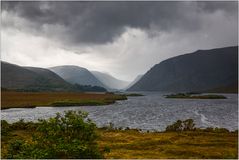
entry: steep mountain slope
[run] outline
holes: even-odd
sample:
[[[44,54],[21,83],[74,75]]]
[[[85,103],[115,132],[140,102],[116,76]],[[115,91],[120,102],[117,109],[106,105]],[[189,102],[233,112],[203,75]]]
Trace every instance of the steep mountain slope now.
[[[143,76],[144,75],[139,75],[125,88],[127,89],[131,87],[139,81]]]
[[[117,79],[114,77],[106,73],[104,73],[96,71],[91,71],[92,74],[106,86],[111,89],[122,89],[126,88],[129,83],[129,82]]]
[[[211,90],[217,88],[222,88],[234,84],[238,84],[238,46],[234,47],[230,47],[222,48],[207,50],[199,50],[193,53],[179,56],[166,60],[156,65],[147,72],[138,82],[128,89],[130,91],[173,91],[177,92],[190,91],[206,91]]]
[[[229,85],[219,87],[207,90],[206,91],[206,92],[211,93],[238,93],[238,82],[234,83],[233,83]]]
[[[71,85],[69,84],[56,74],[46,69],[30,67],[23,67],[5,62],[1,61],[1,87],[4,88],[10,89],[31,90],[44,90],[51,91],[49,90],[55,91],[71,90]]]
[[[76,66],[69,65],[65,65],[63,66],[58,66],[49,68],[49,69],[57,74],[61,77],[68,82],[72,84],[89,85],[96,86],[105,87],[91,72],[84,68]]]

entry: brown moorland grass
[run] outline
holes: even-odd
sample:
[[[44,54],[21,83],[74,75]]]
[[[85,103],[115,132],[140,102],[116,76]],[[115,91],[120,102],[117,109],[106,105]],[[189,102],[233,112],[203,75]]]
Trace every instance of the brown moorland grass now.
[[[6,91],[2,91],[1,94],[1,109],[14,108],[27,108],[39,106],[53,106],[53,104],[58,104],[55,106],[59,106],[59,104],[66,105],[64,106],[69,106],[69,104],[76,105],[98,105],[103,105],[113,103],[117,100],[122,100],[126,99],[126,96],[113,94],[111,93],[88,93],[66,92],[24,92]]]
[[[173,132],[167,132],[141,133],[135,130],[115,130],[97,129],[97,133],[99,134],[99,138],[97,142],[102,151],[105,147],[109,148],[110,152],[104,154],[105,158],[110,159],[114,158],[117,159],[130,159],[137,158],[141,159],[170,158],[184,159],[189,158],[193,159],[196,158],[203,159],[207,158],[216,159],[238,159],[238,132],[229,132],[225,133],[217,132],[193,131]],[[20,139],[24,140],[31,141],[31,135],[36,131],[32,130],[12,130],[8,137],[2,137],[1,145],[2,155],[3,157],[7,152],[8,143],[15,140]]]
[[[99,130],[101,137],[98,142],[101,147],[106,146],[110,148],[110,153],[104,154],[107,159],[115,158],[126,159],[138,158],[142,159],[167,158],[174,158],[181,159],[192,158],[190,159],[196,158],[205,159],[203,158],[222,159],[226,158],[237,159],[238,157],[238,133],[220,133],[200,131],[194,131],[172,132],[150,133],[141,133],[134,130],[120,131],[110,130],[112,131]]]

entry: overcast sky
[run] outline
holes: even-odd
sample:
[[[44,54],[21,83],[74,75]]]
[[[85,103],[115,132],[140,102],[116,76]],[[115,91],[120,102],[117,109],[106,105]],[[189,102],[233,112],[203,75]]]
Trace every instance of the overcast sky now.
[[[109,73],[117,78],[124,80],[131,81],[139,74],[143,74],[156,64],[170,57],[182,54],[193,52],[199,49],[207,49],[238,45],[238,13],[237,2],[186,2],[2,2],[1,19],[2,17],[1,42],[1,59],[8,62],[23,65],[39,67],[50,67],[60,65],[77,65],[91,70],[95,70]]]

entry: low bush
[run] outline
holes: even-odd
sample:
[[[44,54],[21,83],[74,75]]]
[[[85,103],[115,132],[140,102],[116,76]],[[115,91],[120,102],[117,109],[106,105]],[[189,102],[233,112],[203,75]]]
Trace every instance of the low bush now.
[[[9,123],[5,120],[1,120],[1,135],[3,136],[7,136],[10,130],[10,124],[7,124]]]
[[[173,124],[166,127],[166,131],[190,131],[195,130],[195,125],[193,120],[192,119],[188,119],[184,121],[179,120],[174,123]]]
[[[68,158],[72,159],[99,158],[103,158],[103,153],[99,151],[96,141],[97,136],[96,131],[96,126],[91,120],[87,119],[87,114],[82,112],[67,111],[64,116],[58,114],[53,118],[46,120],[39,120],[38,126],[35,133],[32,138],[31,142],[22,141],[22,140],[15,141],[11,143],[8,148],[8,153],[6,158],[23,159],[21,158],[36,159],[53,159]]]
[[[204,129],[203,130],[203,131],[208,132],[213,132],[222,133],[226,133],[230,132],[228,129],[224,128],[220,128],[216,127],[216,128],[209,127]]]
[[[14,123],[10,124],[10,126],[9,127],[14,130],[33,130],[37,128],[37,123],[31,122],[26,122],[22,119],[20,119],[20,120]]]
[[[196,128],[194,123],[193,119],[188,119],[184,121],[179,120],[174,123],[173,124],[166,127],[166,132],[183,131],[193,131],[206,132],[223,133],[228,133],[231,132],[227,129],[225,128],[221,128],[215,127],[217,128],[209,127],[208,127],[204,129],[200,128]],[[239,131],[237,130],[236,130],[232,132],[236,133]]]
[[[208,132],[213,132],[214,130],[214,128],[212,127],[208,127],[204,129],[203,130],[203,131]],[[200,130],[202,130],[201,128]]]

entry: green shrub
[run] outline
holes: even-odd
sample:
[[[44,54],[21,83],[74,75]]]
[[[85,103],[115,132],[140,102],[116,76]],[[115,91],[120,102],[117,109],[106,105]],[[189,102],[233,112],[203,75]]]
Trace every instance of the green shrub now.
[[[183,130],[187,131],[194,130],[195,129],[195,125],[193,120],[192,119],[188,119],[184,121],[183,122],[183,128],[184,126]]]
[[[5,158],[20,158],[37,159],[68,158],[72,159],[99,158],[103,158],[102,152],[101,154],[96,143],[97,134],[96,133],[96,126],[91,120],[87,119],[87,114],[82,112],[69,111],[65,113],[65,116],[58,114],[53,118],[46,120],[39,120],[38,126],[35,133],[32,138],[32,143],[27,142],[17,141],[11,144],[8,149],[8,156]]]
[[[11,124],[11,128],[14,130],[19,129],[26,129],[26,122],[24,122],[24,119],[20,119],[20,120],[16,122]]]
[[[166,127],[166,131],[182,131],[183,130],[182,121],[180,120],[176,121],[178,122],[173,123],[173,124]]]
[[[224,128],[220,128],[216,127],[214,130],[215,132],[222,133],[228,133],[230,131],[228,129]]]
[[[3,136],[7,136],[9,132],[10,128],[9,126],[10,126],[6,120],[1,120],[1,135]]]
[[[231,132],[227,129],[225,128],[221,128],[215,127],[217,128],[210,127],[204,128],[206,129],[196,128],[193,120],[194,119],[188,119],[184,121],[179,120],[174,123],[173,124],[166,127],[166,132],[168,132],[173,131],[171,132],[178,131],[201,131],[206,132],[223,133],[227,133]],[[234,131],[234,132],[231,133],[236,133],[239,131],[237,130]]]
[[[106,146],[104,148],[104,152],[109,153],[110,153],[110,147]]]
[[[220,128],[216,127],[216,128],[209,127],[202,130],[206,132],[211,132],[224,133],[229,133],[230,131],[228,129],[224,128]]]
[[[195,125],[193,120],[192,119],[188,119],[184,121],[179,120],[174,123],[173,124],[166,127],[166,131],[190,131],[195,130]]]
[[[203,131],[208,132],[214,132],[214,128],[212,127],[208,127],[204,129],[203,130]]]
[[[8,152],[6,156],[8,156],[3,158],[12,159],[23,158],[19,155],[23,154],[21,153],[24,147],[24,141],[22,140],[14,140],[13,142],[12,140],[9,144],[8,148]]]
[[[20,120],[16,122],[11,124],[10,127],[11,129],[16,130],[31,130],[36,129],[37,125],[37,123],[30,122],[26,122],[22,119],[20,119]]]
[[[101,128],[101,129],[110,131],[111,130],[116,130],[116,126],[115,128],[114,125],[111,121],[109,124],[102,127]]]

